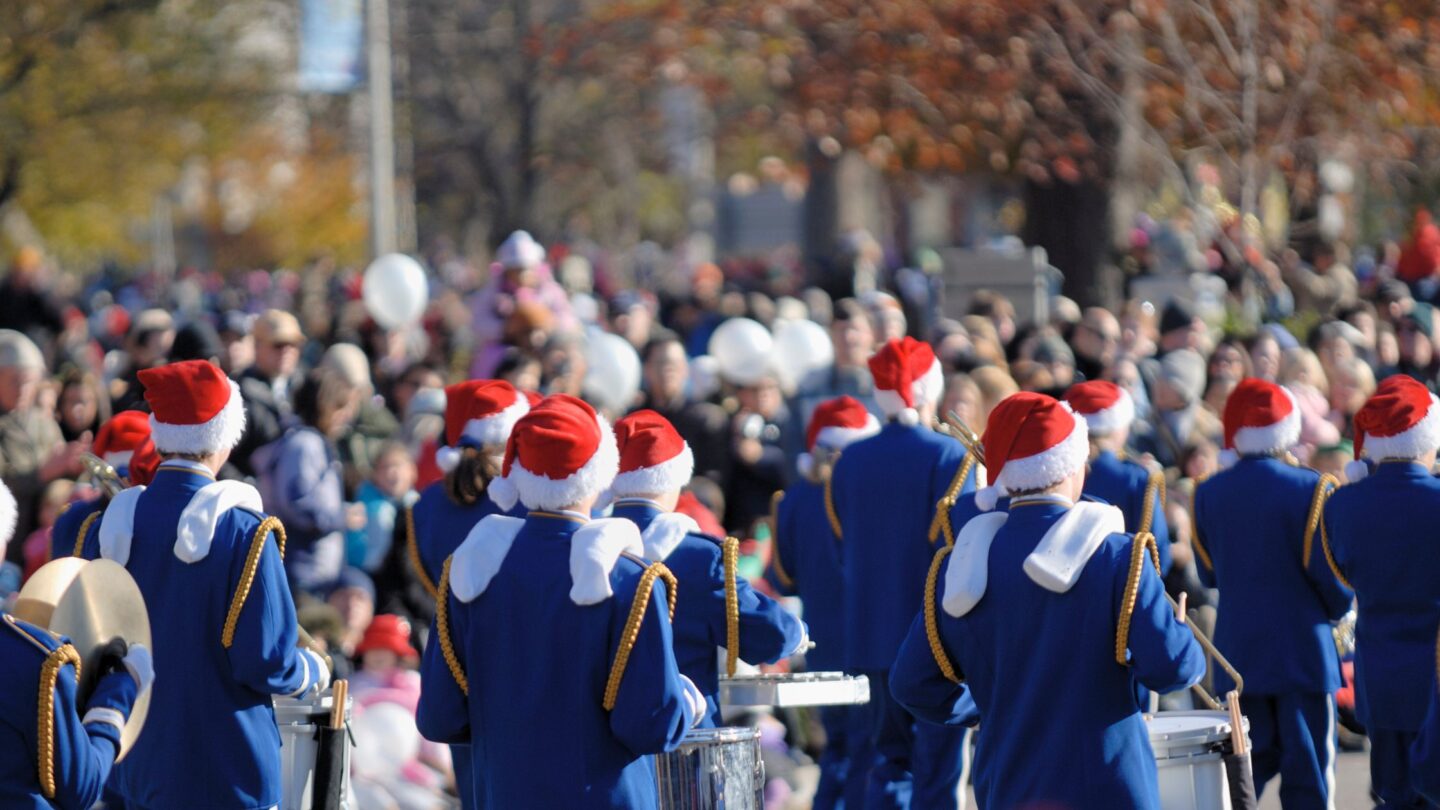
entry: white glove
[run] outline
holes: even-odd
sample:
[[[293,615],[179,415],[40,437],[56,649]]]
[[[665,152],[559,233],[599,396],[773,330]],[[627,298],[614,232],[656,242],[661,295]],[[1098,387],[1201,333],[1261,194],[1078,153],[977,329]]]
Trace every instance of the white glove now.
[[[306,693],[320,694],[330,685],[331,674],[322,656],[310,649],[301,648],[299,653],[306,658],[306,662],[311,672],[315,673],[315,680],[313,686]]]
[[[801,637],[795,648],[788,653],[787,657],[798,655],[807,651],[811,648],[812,644],[808,632],[808,625],[803,621],[796,619],[800,623],[801,629]]]
[[[708,710],[708,706],[703,694],[692,680],[682,674],[680,678],[683,684],[683,695],[692,716],[691,727],[693,727],[703,720]]]
[[[134,643],[128,645],[127,653],[122,660],[124,666],[137,685],[137,693],[142,693],[152,686],[155,678],[152,653],[142,644]]]

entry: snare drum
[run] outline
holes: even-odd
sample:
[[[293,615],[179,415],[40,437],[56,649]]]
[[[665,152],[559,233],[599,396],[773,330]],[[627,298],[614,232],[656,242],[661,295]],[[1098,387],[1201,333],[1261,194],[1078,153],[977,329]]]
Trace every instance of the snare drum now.
[[[1218,711],[1177,711],[1157,713],[1147,718],[1149,736],[1157,764],[1161,805],[1166,810],[1232,810],[1221,745],[1230,737],[1231,725],[1228,713]]]
[[[282,797],[279,810],[309,810],[312,806],[312,787],[318,752],[318,728],[322,725],[329,726],[334,697],[328,692],[322,696],[300,699],[277,696],[273,698],[276,719],[281,739],[281,775]],[[347,695],[345,703],[345,724],[350,724],[353,701]],[[345,796],[350,797],[348,766],[345,777]],[[347,798],[346,807],[351,806]]]
[[[655,756],[660,810],[764,810],[764,767],[761,758],[759,730],[755,728],[725,727],[706,729],[691,729],[675,751]]]
[[[864,676],[851,676],[841,672],[806,672],[800,673],[747,675],[721,678],[719,684],[719,702],[723,707],[771,706],[775,707],[853,705],[869,703],[869,679]]]

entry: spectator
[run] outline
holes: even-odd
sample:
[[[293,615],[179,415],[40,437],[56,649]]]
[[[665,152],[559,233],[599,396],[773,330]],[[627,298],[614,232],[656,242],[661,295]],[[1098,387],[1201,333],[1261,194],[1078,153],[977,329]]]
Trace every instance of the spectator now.
[[[50,560],[51,552],[51,535],[56,520],[70,503],[75,487],[74,481],[62,478],[50,482],[44,489],[37,515],[36,527],[23,542],[24,579],[28,580],[33,573]]]
[[[1091,307],[1084,310],[1081,320],[1074,329],[1071,341],[1074,351],[1076,373],[1084,380],[1099,380],[1115,360],[1121,343],[1122,333],[1119,320],[1105,308]]]
[[[1396,271],[1398,279],[1408,284],[1417,298],[1428,299],[1433,291],[1421,292],[1434,277],[1440,266],[1440,229],[1433,223],[1430,213],[1422,209],[1416,212],[1410,237],[1402,249]]]
[[[177,330],[168,358],[170,362],[196,359],[209,361],[223,367],[226,354],[225,345],[214,327],[202,319],[185,324]]]
[[[842,299],[833,305],[829,332],[835,360],[828,373],[807,379],[791,401],[790,409],[797,419],[805,420],[819,403],[836,396],[849,395],[859,400],[873,413],[878,413],[873,394],[873,382],[867,364],[877,345],[875,325],[859,302],[853,299]],[[787,450],[798,455],[803,449],[798,443]]]
[[[371,378],[368,358],[359,347],[348,343],[336,343],[326,350],[320,362],[321,367],[334,370],[355,390],[358,404],[354,420],[349,429],[336,440],[340,459],[345,468],[347,490],[355,489],[372,474],[377,453],[382,445],[395,436],[399,423],[376,394]]]
[[[1176,348],[1167,353],[1158,365],[1150,389],[1150,398],[1155,411],[1151,420],[1144,428],[1137,424],[1136,435],[1132,437],[1133,446],[1140,452],[1151,455],[1160,465],[1167,467],[1177,466],[1188,444],[1201,439],[1213,439],[1221,434],[1219,419],[1201,405],[1205,381],[1205,361],[1198,352],[1189,348]]]
[[[43,256],[37,248],[27,246],[19,250],[12,261],[10,271],[0,286],[0,329],[13,330],[47,343],[62,331],[63,325],[60,309],[45,290],[45,270]]]
[[[643,355],[643,398],[639,407],[654,410],[670,422],[690,446],[695,459],[695,473],[718,481],[722,479],[729,461],[729,444],[725,430],[728,419],[723,409],[710,403],[693,401],[688,394],[689,374],[689,359],[677,334],[665,331],[657,334],[645,348]]]
[[[56,405],[56,421],[60,429],[63,440],[69,442],[93,439],[100,427],[110,416],[110,403],[96,375],[73,367],[62,374]]]
[[[255,475],[257,470],[250,457],[259,448],[280,438],[285,423],[292,412],[292,396],[299,383],[300,348],[306,341],[295,316],[282,310],[272,309],[261,314],[253,323],[254,363],[242,372],[238,380],[247,415],[246,429],[243,438],[231,456],[231,462],[245,475]]]
[[[790,414],[783,401],[778,381],[768,375],[751,385],[742,387],[736,393],[738,408],[730,427],[730,457],[726,495],[726,527],[733,534],[749,537],[754,521],[769,516],[771,495],[785,488],[792,465],[783,449],[791,426]]]
[[[1013,304],[1005,296],[990,290],[978,290],[971,297],[968,314],[981,316],[992,324],[996,338],[1002,347],[1009,346],[1017,333],[1016,312]]]
[[[162,309],[149,309],[140,313],[132,324],[125,341],[125,370],[112,384],[112,411],[117,413],[125,410],[144,409],[143,387],[138,380],[139,371],[167,363],[176,334],[173,317]]]
[[[1204,353],[1206,347],[1207,327],[1187,301],[1179,299],[1173,299],[1166,303],[1161,315],[1159,326],[1159,341],[1156,356],[1162,357],[1172,351],[1186,349]]]
[[[1377,380],[1371,366],[1358,358],[1352,357],[1339,362],[1333,374],[1329,379],[1329,399],[1330,411],[1327,418],[1343,436],[1354,439],[1353,418],[1363,404],[1375,391]]]
[[[251,332],[254,318],[240,311],[231,310],[222,314],[219,335],[222,345],[221,366],[230,377],[235,378],[254,363],[255,355],[254,341]]]
[[[983,419],[985,415],[983,397],[978,385],[969,374],[957,373],[949,376],[946,381],[945,389],[938,415],[943,420],[953,412],[963,423],[978,435],[983,432]]]
[[[25,537],[36,528],[36,504],[45,485],[59,477],[77,477],[83,469],[80,463],[80,456],[89,449],[89,439],[82,438],[65,443],[50,408],[43,407],[40,399],[41,384],[45,369],[41,352],[29,338],[14,330],[0,330],[0,475],[17,500],[16,536]],[[7,552],[9,560],[21,560],[21,543],[12,543]]]
[[[338,612],[341,622],[339,644],[332,650],[332,654],[342,656],[348,660],[353,660],[357,652],[357,648],[374,617],[377,594],[372,579],[357,568],[344,567],[333,581],[325,595],[325,603]]]
[[[415,485],[417,473],[415,463],[407,448],[401,443],[392,440],[384,444],[378,452],[369,478],[360,485],[356,494],[356,502],[365,509],[363,526],[352,526],[347,530],[346,549],[346,564],[373,575],[381,566],[389,552],[400,510],[413,504],[417,496]]]
[[[1004,371],[999,368],[991,366],[983,366],[971,372],[970,377],[978,387],[981,395],[980,412],[977,424],[970,425],[977,435],[983,434],[990,413],[1002,400],[1020,390],[1014,379]]]
[[[470,369],[472,378],[489,378],[503,353],[505,326],[521,302],[539,305],[553,315],[554,331],[575,334],[579,328],[564,290],[554,279],[547,263],[545,249],[525,231],[515,231],[498,249],[489,284],[475,295],[472,302],[472,332],[480,347]]]

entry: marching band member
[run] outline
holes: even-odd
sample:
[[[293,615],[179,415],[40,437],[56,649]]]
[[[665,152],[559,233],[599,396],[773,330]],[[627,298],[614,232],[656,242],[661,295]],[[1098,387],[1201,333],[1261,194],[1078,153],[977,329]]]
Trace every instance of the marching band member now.
[[[1427,800],[1436,805],[1440,805],[1440,638],[1437,638],[1435,653],[1435,676],[1431,684],[1428,711],[1411,750],[1410,768],[1412,776],[1412,786]]]
[[[418,501],[406,511],[401,525],[406,534],[404,548],[408,563],[427,594],[430,606],[435,603],[437,586],[444,563],[478,522],[487,516],[501,512],[485,492],[490,481],[498,474],[509,433],[518,419],[530,410],[529,399],[506,381],[472,380],[449,386],[446,390],[445,426],[447,446],[437,451],[436,460],[445,477],[423,489]],[[463,809],[476,808],[469,752],[459,745],[451,748],[456,784]],[[427,621],[433,618],[433,608],[420,617]]]
[[[674,511],[683,488],[690,482],[694,464],[692,451],[668,420],[651,410],[640,410],[617,421],[615,428],[620,468],[609,490],[614,497],[612,516],[632,521],[640,530],[647,560],[664,563],[676,578],[678,595],[673,625],[675,655],[680,671],[698,686],[708,704],[700,727],[720,726],[718,647],[726,647],[730,662],[772,663],[799,651],[807,642],[804,624],[774,600],[755,591],[737,571],[739,542],[734,538],[719,539],[702,534],[693,518]]]
[[[1424,385],[1407,376],[1397,375],[1384,380],[1355,416],[1355,459],[1347,471],[1351,484],[1336,491],[1325,506],[1323,539],[1327,561],[1332,559],[1336,577],[1353,589],[1359,606],[1354,650],[1357,712],[1369,735],[1372,788],[1389,807],[1423,806],[1410,781],[1409,750],[1419,731],[1432,694],[1432,643],[1440,626],[1440,548],[1430,534],[1440,507],[1440,480],[1431,475],[1440,443],[1440,404]],[[1378,462],[1373,474],[1366,475],[1364,457]]]
[[[271,695],[300,695],[327,687],[330,673],[318,654],[297,648],[297,619],[282,563],[284,532],[278,521],[262,514],[259,493],[247,484],[214,480],[244,430],[245,413],[238,387],[209,361],[179,362],[138,372],[152,415],[152,438],[162,461],[149,487],[130,487],[114,497],[101,519],[98,537],[101,556],[125,566],[137,583],[146,603],[154,636],[164,641],[155,652],[155,669],[162,686],[154,695],[152,713],[165,721],[151,724],[124,761],[116,767],[114,786],[131,808],[269,808],[280,801],[280,748]]]
[[[150,434],[149,414],[130,409],[117,414],[103,424],[97,432],[92,447],[94,453],[113,468],[122,481],[132,486],[148,484],[159,462]],[[58,516],[52,533],[50,559],[72,556],[94,559],[99,552],[95,544],[100,515],[109,502],[109,497],[103,492],[92,500],[73,503]]]
[[[1280,798],[1285,809],[1329,807],[1333,801],[1336,711],[1333,696],[1341,681],[1331,624],[1347,611],[1352,596],[1327,565],[1317,532],[1326,498],[1336,483],[1333,478],[1290,464],[1284,454],[1299,438],[1301,411],[1290,393],[1274,383],[1247,377],[1232,391],[1223,411],[1224,447],[1239,460],[1199,485],[1195,497],[1195,547],[1201,583],[1219,589],[1220,601],[1214,638],[1217,648],[1245,678],[1241,707],[1249,722],[1256,793],[1275,775],[1281,775]],[[1223,694],[1233,687],[1225,672],[1215,673],[1215,693]]]
[[[1126,534],[1119,508],[1081,501],[1088,450],[1086,424],[1064,404],[1041,394],[1019,393],[1001,402],[989,417],[983,439],[988,468],[998,485],[985,494],[1010,493],[1009,512],[991,512],[965,523],[953,545],[934,554],[923,604],[900,651],[890,680],[894,698],[914,714],[933,723],[963,725],[983,716],[974,763],[976,795],[980,807],[1159,808],[1158,776],[1146,725],[1133,697],[1135,681],[1160,693],[1187,687],[1203,677],[1206,662],[1199,644],[1170,609],[1153,558],[1152,538]]]
[[[835,461],[848,444],[877,434],[880,425],[857,398],[843,396],[818,403],[807,427],[806,452],[798,458],[800,478],[776,498],[774,522],[774,537],[770,573],[772,581],[784,592],[800,596],[806,620],[815,647],[805,654],[807,668],[813,671],[842,671],[845,666],[845,632],[843,617],[846,598],[839,539],[827,513],[824,493]],[[845,806],[863,806],[866,770],[859,766],[851,779],[850,739],[866,736],[863,712],[847,706],[827,706],[820,709],[827,747],[820,760],[821,776],[812,807],[816,810]]]
[[[889,420],[877,435],[851,444],[833,469],[829,502],[836,518],[843,551],[844,580],[849,597],[845,602],[846,670],[869,677],[871,730],[856,756],[876,763],[870,777],[866,807],[902,807],[913,806],[938,810],[957,806],[956,787],[961,775],[963,730],[915,724],[914,718],[891,698],[888,683],[890,667],[914,615],[919,610],[930,556],[949,540],[932,524],[939,500],[973,489],[973,463],[959,443],[930,429],[942,391],[941,367],[930,346],[908,337],[887,342],[868,362],[877,388],[874,396]]]
[[[508,508],[518,499],[531,511],[524,520],[495,514],[478,523],[441,570],[436,620],[422,663],[423,688],[416,720],[423,735],[436,742],[470,741],[478,804],[488,807],[623,808],[655,806],[659,799],[651,754],[673,749],[706,706],[696,686],[677,671],[669,613],[675,580],[662,563],[645,564],[639,530],[627,520],[589,520],[592,504],[614,478],[619,457],[611,428],[589,405],[571,396],[550,396],[518,421],[508,441],[502,472],[488,487],[498,506]]]
[[[1162,577],[1169,572],[1172,562],[1169,532],[1165,517],[1165,479],[1163,473],[1150,470],[1123,456],[1134,417],[1134,404],[1130,394],[1112,382],[1098,380],[1076,384],[1066,392],[1065,401],[1086,421],[1091,443],[1091,455],[1085,480],[1085,493],[1120,508],[1125,517],[1126,531],[1135,534],[1147,532],[1154,536],[1159,554]]]

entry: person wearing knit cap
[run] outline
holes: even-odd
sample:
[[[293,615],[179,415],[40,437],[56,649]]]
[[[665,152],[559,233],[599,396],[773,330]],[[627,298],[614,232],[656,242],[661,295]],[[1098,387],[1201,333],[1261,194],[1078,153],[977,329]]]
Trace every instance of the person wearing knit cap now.
[[[1178,466],[1187,446],[1200,437],[1214,437],[1220,435],[1221,427],[1202,403],[1206,378],[1206,360],[1197,352],[1190,349],[1178,349],[1168,353],[1157,363],[1145,365],[1149,380],[1152,415],[1145,430],[1136,430],[1132,442],[1137,453],[1150,454],[1163,466]]]
[[[1303,807],[1324,808],[1333,803],[1336,710],[1333,695],[1342,682],[1331,626],[1349,609],[1353,597],[1327,564],[1318,532],[1327,498],[1338,482],[1309,469],[1293,466],[1287,451],[1299,438],[1302,417],[1293,396],[1280,385],[1247,377],[1233,390],[1223,410],[1224,438],[1223,463],[1232,464],[1198,485],[1194,500],[1194,545],[1200,582],[1219,591],[1220,601],[1213,641],[1219,650],[1245,678],[1240,707],[1249,719],[1256,793],[1278,774],[1281,778],[1280,799],[1287,810]],[[1235,686],[1224,671],[1214,673],[1214,692],[1223,695]]]
[[[319,654],[298,648],[296,615],[282,560],[283,526],[263,513],[259,493],[248,484],[214,479],[244,432],[245,412],[238,386],[210,361],[191,360],[140,370],[139,376],[150,411],[151,439],[162,460],[148,486],[132,486],[115,495],[98,523],[98,555],[127,567],[143,595],[156,644],[155,669],[160,685],[150,706],[155,718],[114,773],[111,786],[132,807],[254,808],[275,806],[280,800],[281,759],[271,696],[315,694],[329,686],[329,671]]]
[[[799,478],[775,498],[773,521],[774,534],[769,579],[781,592],[800,596],[814,648],[805,653],[807,670],[816,671],[843,671],[846,667],[844,612],[846,597],[840,543],[825,506],[825,492],[833,467],[848,445],[879,433],[880,424],[860,400],[847,396],[822,401],[813,411],[806,433],[806,452],[798,458]],[[864,712],[856,707],[828,706],[820,709],[827,744],[819,762],[821,776],[812,807],[819,810],[841,806],[863,806],[867,769],[851,764],[865,758],[862,751],[852,758],[852,747],[859,746],[868,738]]]
[[[1432,473],[1440,440],[1440,402],[1423,384],[1400,374],[1384,380],[1354,418],[1356,460],[1346,467],[1351,484],[1337,490],[1325,505],[1323,541],[1326,559],[1333,562],[1336,576],[1355,590],[1359,619],[1355,641],[1356,711],[1371,740],[1371,786],[1388,807],[1424,807],[1412,784],[1408,756],[1430,700],[1433,643],[1440,628],[1440,548],[1431,535],[1436,514],[1440,514],[1440,481]],[[1363,458],[1376,465],[1369,475]]]
[[[1088,427],[1091,451],[1084,489],[1085,493],[1120,508],[1125,515],[1126,530],[1133,533],[1149,532],[1155,537],[1160,559],[1162,578],[1169,573],[1172,563],[1169,529],[1165,517],[1165,480],[1162,472],[1149,470],[1124,456],[1135,414],[1134,402],[1130,394],[1112,382],[1096,380],[1077,384],[1070,388],[1064,398],[1074,412],[1084,418]]]
[[[695,519],[675,511],[682,489],[690,482],[694,464],[691,449],[669,422],[654,411],[640,410],[617,421],[615,428],[620,469],[611,487],[613,517],[631,520],[640,530],[647,560],[664,563],[676,577],[679,592],[673,621],[675,654],[681,673],[690,678],[705,696],[707,706],[700,727],[720,726],[718,647],[727,647],[733,636],[739,647],[726,660],[770,664],[802,650],[807,641],[805,626],[774,600],[754,590],[737,571],[738,541],[733,537],[722,539],[702,534]],[[726,608],[732,594],[737,608],[732,625]]]
[[[896,700],[927,722],[947,724],[973,722],[976,708],[982,721],[975,756],[975,791],[980,807],[1135,808],[1160,810],[1158,775],[1145,720],[1134,696],[1137,684],[1162,694],[1195,685],[1206,672],[1204,651],[1167,602],[1161,578],[1144,547],[1150,538],[1125,534],[1123,513],[1114,506],[1081,501],[1089,450],[1086,423],[1065,404],[1042,394],[1018,393],[1001,402],[991,414],[981,441],[989,474],[1010,497],[1009,512],[990,512],[966,523],[953,543],[935,553],[923,601],[895,662],[890,685]]]
[[[475,740],[470,750],[478,806],[497,808],[625,808],[657,806],[658,794],[651,754],[674,749],[705,710],[704,697],[676,666],[670,617],[675,580],[663,563],[646,563],[640,530],[627,519],[589,520],[593,504],[615,478],[619,455],[609,423],[588,404],[568,395],[552,395],[520,418],[509,436],[501,472],[489,485],[491,497],[503,509],[521,501],[529,511],[524,519],[492,514],[478,523],[442,568],[436,617],[422,661],[422,691],[416,723],[424,737],[443,744]]]
[[[161,462],[150,436],[149,414],[132,410],[117,414],[103,424],[97,433],[92,446],[94,454],[114,469],[122,485],[147,486]],[[98,542],[99,517],[110,501],[110,496],[103,489],[99,496],[90,500],[71,503],[56,519],[51,536],[50,560],[71,556],[93,559],[99,555]]]
[[[865,807],[912,806],[940,810],[957,806],[956,785],[961,777],[964,730],[921,724],[891,698],[887,684],[891,665],[914,615],[919,610],[930,556],[948,541],[933,530],[934,517],[941,500],[975,488],[974,464],[958,441],[931,430],[943,389],[940,364],[928,345],[908,337],[887,342],[868,362],[875,382],[875,400],[888,419],[877,435],[850,444],[833,468],[828,501],[842,543],[844,578],[848,591],[844,606],[846,672],[867,675],[871,687],[870,734],[866,742],[876,752]]]

